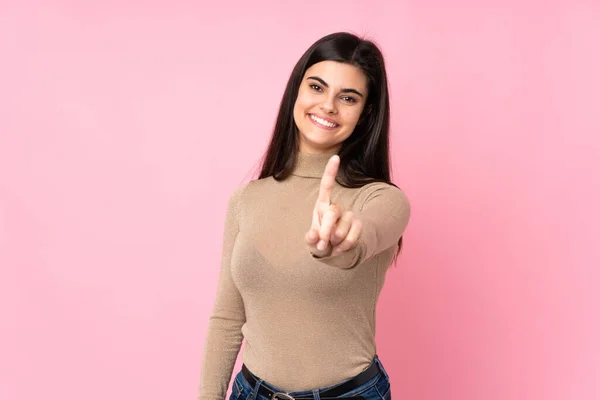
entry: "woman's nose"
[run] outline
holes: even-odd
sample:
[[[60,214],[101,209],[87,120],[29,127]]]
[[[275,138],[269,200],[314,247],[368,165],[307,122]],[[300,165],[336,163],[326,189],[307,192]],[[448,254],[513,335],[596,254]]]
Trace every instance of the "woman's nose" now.
[[[324,101],[320,104],[320,109],[329,114],[334,113],[337,111],[333,102],[329,99]]]

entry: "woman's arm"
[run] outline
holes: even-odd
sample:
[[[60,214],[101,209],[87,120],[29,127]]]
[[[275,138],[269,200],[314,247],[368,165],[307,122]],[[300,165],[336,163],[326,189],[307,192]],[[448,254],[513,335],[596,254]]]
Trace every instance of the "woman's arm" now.
[[[201,371],[201,378],[199,400],[221,400],[225,399],[232,373],[243,339],[241,328],[246,319],[242,298],[231,277],[231,256],[233,248],[239,229],[238,203],[243,188],[237,188],[230,197],[228,202],[223,241],[221,264],[216,298],[209,322],[204,349]]]
[[[406,228],[410,217],[410,203],[405,194],[395,186],[384,183],[379,183],[366,186],[365,197],[358,212],[354,213],[355,219],[359,220],[363,227],[356,246],[337,255],[329,255],[321,257],[311,253],[313,258],[331,266],[345,269],[354,267],[369,259],[384,250],[396,245]]]

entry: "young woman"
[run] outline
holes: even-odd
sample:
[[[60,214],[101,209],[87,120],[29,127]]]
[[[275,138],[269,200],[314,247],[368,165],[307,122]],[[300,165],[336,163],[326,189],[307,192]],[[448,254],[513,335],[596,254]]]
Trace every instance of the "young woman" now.
[[[401,246],[401,237],[408,223],[411,208],[404,193],[390,181],[388,136],[389,128],[389,106],[386,73],[382,54],[375,44],[349,33],[333,33],[315,42],[300,59],[294,68],[284,93],[272,138],[266,153],[259,178],[236,190],[229,198],[217,295],[209,325],[201,371],[200,400],[223,400],[226,396],[234,365],[244,337],[243,367],[233,381],[231,399],[332,399],[336,397],[391,400],[390,380],[376,353],[375,334],[376,305],[387,270]]]

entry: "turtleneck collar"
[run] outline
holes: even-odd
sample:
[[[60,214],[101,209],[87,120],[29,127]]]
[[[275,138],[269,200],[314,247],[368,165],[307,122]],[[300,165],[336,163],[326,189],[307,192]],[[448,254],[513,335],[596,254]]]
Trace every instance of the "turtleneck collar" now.
[[[292,171],[292,175],[311,178],[322,178],[326,166],[330,158],[337,153],[335,152],[329,152],[321,154],[315,154],[302,152],[298,152],[295,169]]]

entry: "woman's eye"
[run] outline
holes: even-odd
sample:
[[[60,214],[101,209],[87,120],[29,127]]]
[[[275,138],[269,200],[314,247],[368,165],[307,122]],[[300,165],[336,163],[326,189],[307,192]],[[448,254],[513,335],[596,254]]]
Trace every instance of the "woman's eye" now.
[[[345,96],[341,98],[344,99],[342,100],[353,103],[357,101],[352,97],[346,96]]]
[[[310,84],[310,87],[315,90],[320,91],[321,91],[321,87],[318,85],[314,84]]]

